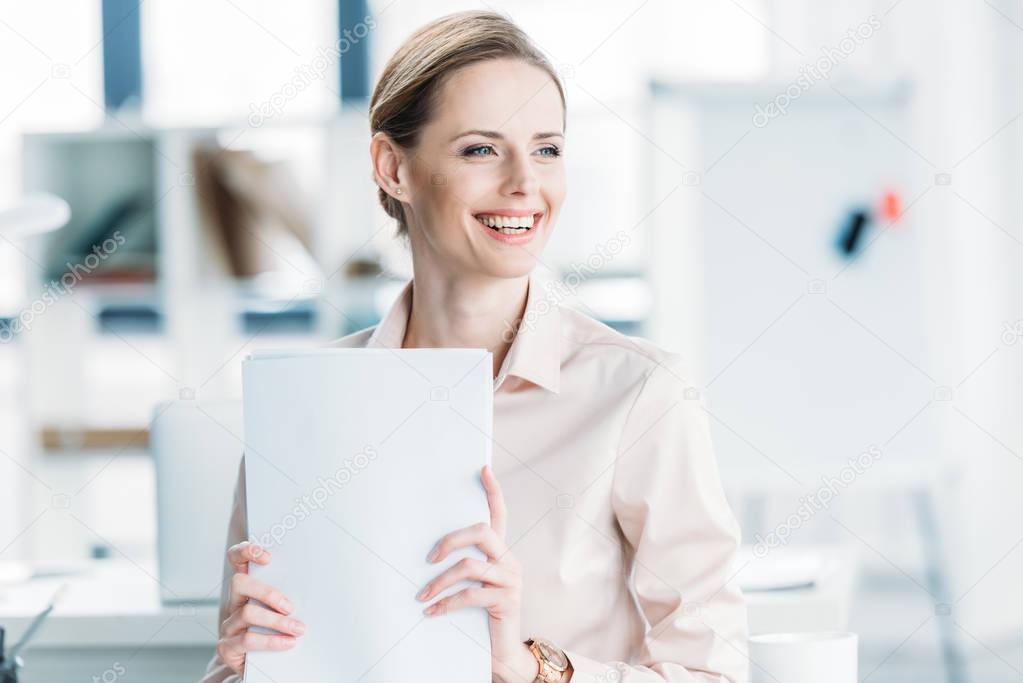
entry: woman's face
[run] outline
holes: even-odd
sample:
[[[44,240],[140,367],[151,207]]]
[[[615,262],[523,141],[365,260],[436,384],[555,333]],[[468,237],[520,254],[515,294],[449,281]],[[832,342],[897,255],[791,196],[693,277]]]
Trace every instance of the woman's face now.
[[[481,62],[455,71],[442,85],[431,122],[423,128],[417,148],[407,151],[405,170],[410,188],[405,200],[414,259],[432,260],[446,270],[507,278],[530,273],[549,239],[564,200],[566,185],[562,155],[564,110],[557,87],[547,72],[521,61],[504,59]]]

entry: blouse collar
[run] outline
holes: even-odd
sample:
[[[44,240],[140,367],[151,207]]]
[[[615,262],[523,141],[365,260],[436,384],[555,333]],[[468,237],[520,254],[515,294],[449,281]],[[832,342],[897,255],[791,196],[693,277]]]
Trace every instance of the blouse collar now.
[[[560,381],[561,349],[560,309],[555,296],[545,296],[547,289],[546,280],[534,270],[529,277],[525,313],[494,383],[495,392],[508,375],[516,376],[558,394]],[[400,348],[405,335],[411,308],[414,280],[409,280],[387,312],[374,329],[367,342],[367,347]]]

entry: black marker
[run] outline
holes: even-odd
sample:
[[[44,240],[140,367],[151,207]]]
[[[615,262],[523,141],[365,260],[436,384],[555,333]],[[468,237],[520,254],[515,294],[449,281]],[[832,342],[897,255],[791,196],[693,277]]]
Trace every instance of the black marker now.
[[[870,221],[870,214],[862,210],[857,210],[850,214],[849,221],[842,233],[839,240],[839,247],[845,255],[851,255],[856,252],[864,232]]]

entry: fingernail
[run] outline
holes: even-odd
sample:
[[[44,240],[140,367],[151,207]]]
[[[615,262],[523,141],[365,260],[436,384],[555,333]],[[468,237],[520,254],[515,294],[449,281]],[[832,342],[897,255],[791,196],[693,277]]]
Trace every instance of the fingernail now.
[[[436,610],[436,604],[434,604],[424,609],[423,613],[427,615],[432,615]]]
[[[294,619],[291,623],[291,631],[297,635],[305,634],[306,629],[305,625],[300,621]]]
[[[280,607],[286,612],[291,612],[293,609],[293,605],[288,598],[283,598],[280,602]]]
[[[427,557],[427,561],[432,563],[435,559],[438,553],[438,549],[434,548],[430,552]]]
[[[421,600],[425,599],[429,592],[429,586],[427,586],[422,589],[416,596],[417,599]]]

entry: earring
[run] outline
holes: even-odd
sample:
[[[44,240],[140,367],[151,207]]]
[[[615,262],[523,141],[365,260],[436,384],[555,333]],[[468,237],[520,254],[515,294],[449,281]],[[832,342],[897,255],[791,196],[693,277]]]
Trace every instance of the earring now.
[[[403,189],[401,187],[397,187],[396,189],[396,193],[400,195],[401,194],[403,193]]]

